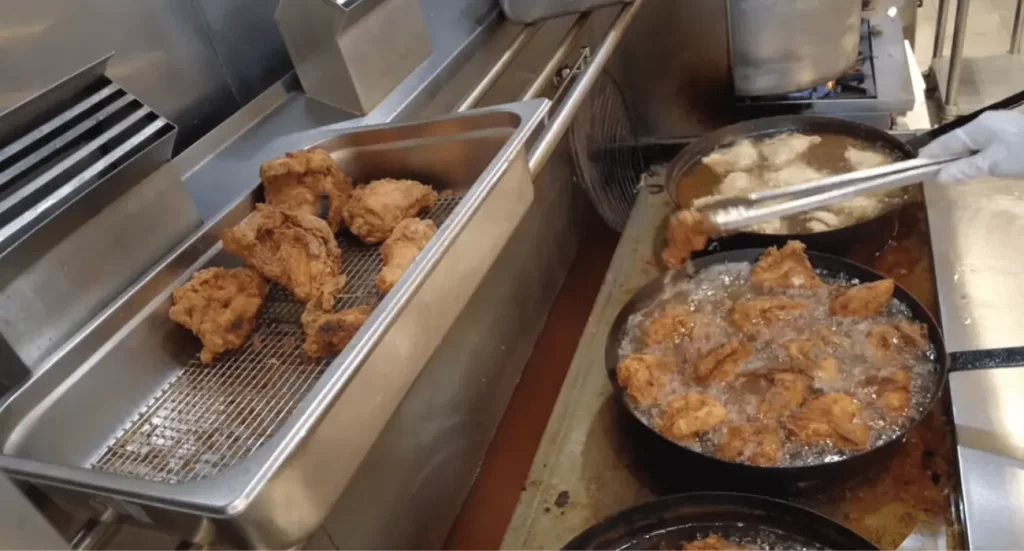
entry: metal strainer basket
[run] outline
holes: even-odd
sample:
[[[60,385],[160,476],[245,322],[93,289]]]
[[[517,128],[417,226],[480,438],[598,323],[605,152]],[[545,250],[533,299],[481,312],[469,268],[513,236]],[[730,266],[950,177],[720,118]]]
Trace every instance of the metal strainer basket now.
[[[639,189],[639,176],[646,166],[637,146],[634,128],[619,84],[609,72],[604,71],[595,83],[594,87],[574,120],[569,132],[570,148],[578,179],[602,219],[611,227],[620,232],[624,229]]]

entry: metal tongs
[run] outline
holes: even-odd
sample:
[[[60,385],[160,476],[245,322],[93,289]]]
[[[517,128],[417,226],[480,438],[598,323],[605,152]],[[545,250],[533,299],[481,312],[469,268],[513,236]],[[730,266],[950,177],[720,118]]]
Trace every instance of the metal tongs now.
[[[736,196],[720,197],[703,202],[695,207],[702,216],[725,234],[759,223],[841,202],[855,196],[867,193],[881,192],[933,179],[943,167],[964,157],[940,159],[915,158],[879,167],[828,177],[802,184]]]

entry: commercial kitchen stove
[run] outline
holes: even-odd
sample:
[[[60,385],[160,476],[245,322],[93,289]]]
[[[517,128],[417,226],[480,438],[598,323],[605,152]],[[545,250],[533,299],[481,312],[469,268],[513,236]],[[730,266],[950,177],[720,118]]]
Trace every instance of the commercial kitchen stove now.
[[[809,89],[785,94],[759,97],[736,97],[736,112],[745,118],[797,113],[840,117],[888,130],[893,126],[893,118],[914,109],[915,101],[909,62],[904,42],[904,35],[900,20],[886,15],[880,15],[862,21],[858,60],[847,72],[834,80]]]
[[[612,395],[612,387],[604,368],[604,340],[620,307],[645,283],[658,275],[661,269],[656,255],[663,218],[674,208],[667,194],[640,193],[618,245],[584,331],[501,546],[510,549],[558,548],[584,529],[619,510],[662,495],[700,490],[752,490],[699,472],[679,472],[639,430]],[[960,502],[956,473],[956,448],[946,408],[935,408],[911,434],[892,462],[857,479],[818,487],[787,498],[813,508],[848,525],[883,548],[941,549],[962,547],[959,516],[954,505]],[[932,312],[936,311],[928,222],[920,196],[905,207],[890,231],[855,246],[846,255],[890,275],[916,295]],[[646,175],[655,185],[660,175]]]

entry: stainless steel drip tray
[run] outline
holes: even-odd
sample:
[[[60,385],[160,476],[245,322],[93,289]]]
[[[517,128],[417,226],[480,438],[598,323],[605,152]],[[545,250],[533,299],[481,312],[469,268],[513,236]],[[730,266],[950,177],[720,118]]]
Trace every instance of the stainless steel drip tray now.
[[[97,511],[112,507],[130,521],[172,530],[187,538],[203,519],[216,527],[218,539],[250,547],[271,548],[292,546],[317,528],[377,436],[533,201],[533,188],[523,147],[548,110],[548,100],[532,100],[414,124],[356,128],[312,145],[328,149],[339,166],[358,183],[381,177],[413,178],[433,186],[443,197],[431,213],[440,229],[396,287],[382,298],[372,285],[381,264],[377,247],[364,246],[349,236],[339,236],[343,269],[348,279],[341,309],[356,304],[376,304],[373,315],[341,354],[318,362],[304,356],[298,318],[302,308],[283,289],[273,288],[261,312],[258,327],[245,345],[205,366],[197,361],[199,341],[167,318],[170,292],[202,267],[237,265],[239,261],[221,250],[218,235],[252,211],[256,193],[243,199],[195,234],[46,362],[36,376],[0,405],[0,469],[12,476],[39,484],[65,505]],[[262,159],[252,159],[252,175]]]

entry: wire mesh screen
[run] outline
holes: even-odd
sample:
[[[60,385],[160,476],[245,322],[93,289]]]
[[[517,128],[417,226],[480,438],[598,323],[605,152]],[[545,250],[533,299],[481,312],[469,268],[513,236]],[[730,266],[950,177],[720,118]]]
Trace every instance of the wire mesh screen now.
[[[280,286],[272,285],[263,307],[256,327],[245,344],[237,350],[220,354],[209,364],[200,363],[198,354],[134,416],[91,465],[93,469],[160,482],[177,483],[198,480],[211,475],[249,455],[263,442],[270,438],[323,373],[334,357],[311,359],[303,351],[304,334],[298,321],[304,307]],[[377,305],[383,297],[373,283],[383,264],[378,246],[366,245],[346,233],[338,238],[342,253],[343,272],[348,276],[345,291],[335,305],[336,310],[362,305]],[[458,204],[460,196],[442,196],[427,217],[440,227]]]

